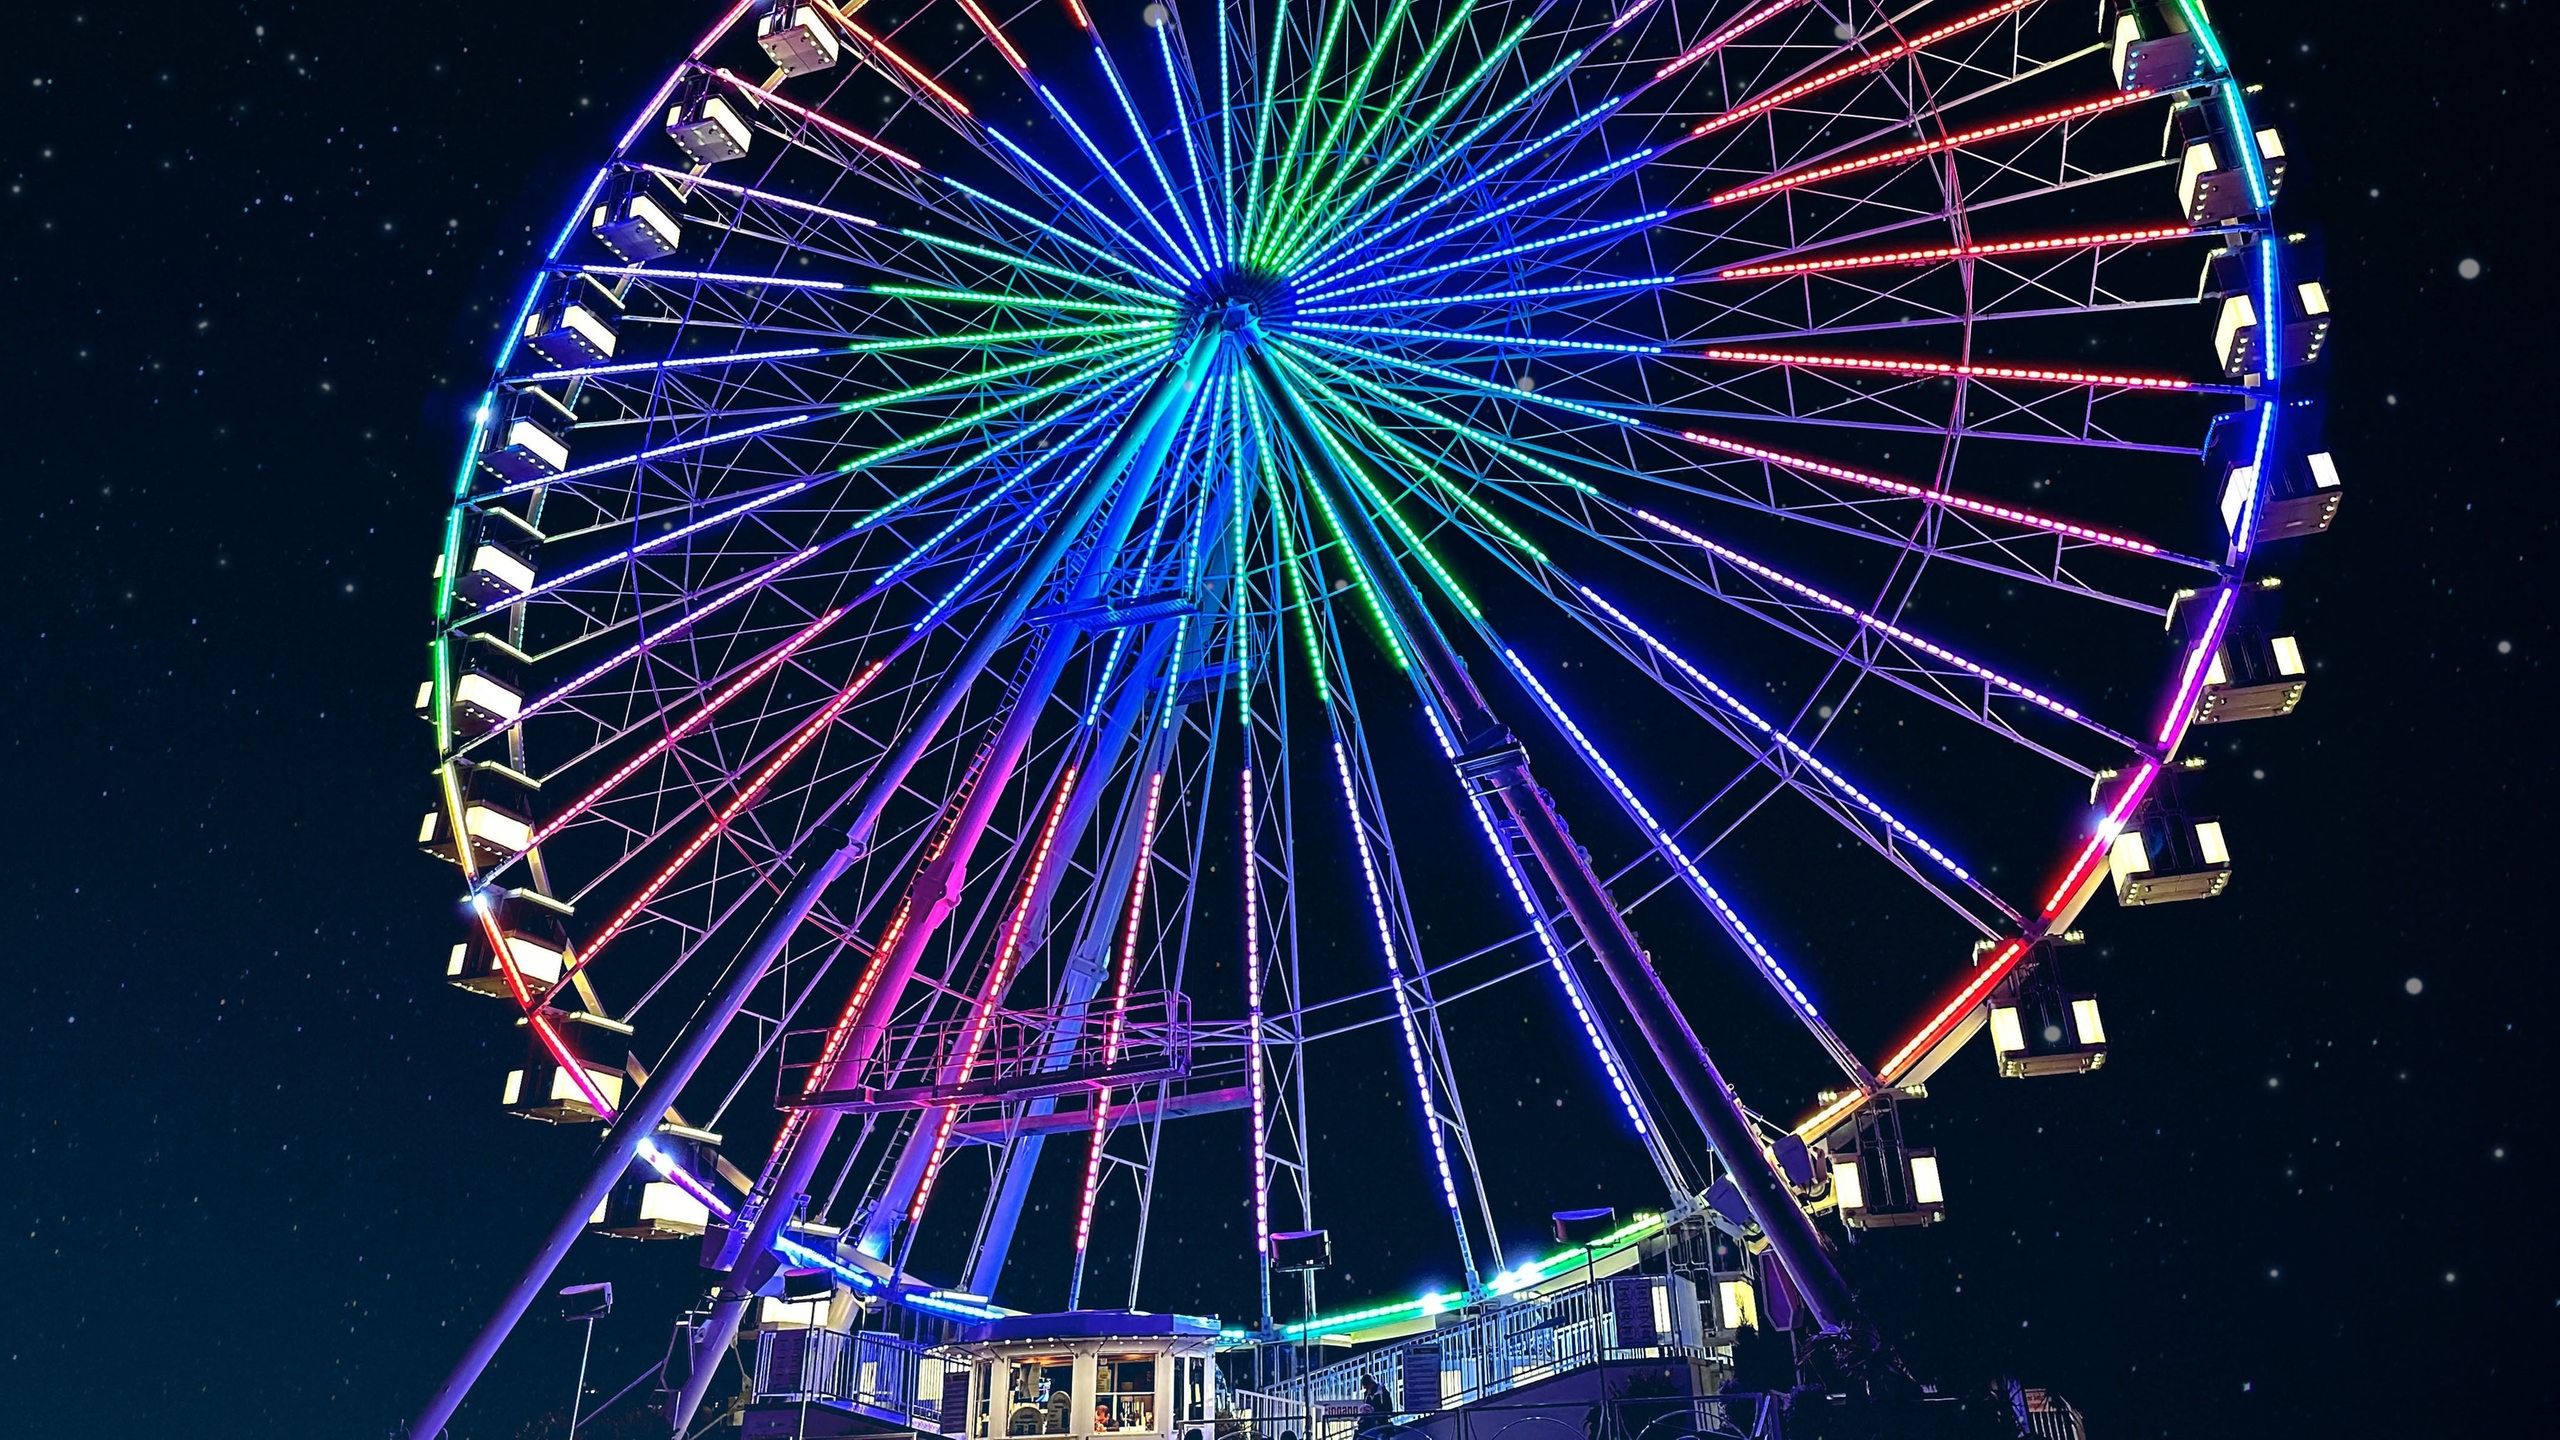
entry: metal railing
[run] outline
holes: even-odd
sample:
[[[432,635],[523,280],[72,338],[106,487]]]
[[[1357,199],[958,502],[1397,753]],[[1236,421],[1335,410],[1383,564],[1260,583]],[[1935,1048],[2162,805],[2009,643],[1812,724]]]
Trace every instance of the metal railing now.
[[[848,1333],[822,1329],[770,1329],[757,1336],[753,1390],[758,1403],[816,1402],[850,1406],[876,1418],[926,1431],[940,1430],[942,1419],[942,1372],[945,1364],[962,1364],[919,1342],[882,1332]]]
[[[1317,1404],[1364,1401],[1374,1383],[1400,1413],[1419,1413],[1462,1406],[1605,1360],[1640,1358],[1703,1358],[1705,1353],[1695,1286],[1684,1276],[1616,1276],[1540,1298],[1502,1304],[1400,1346],[1379,1350],[1317,1369],[1288,1389]]]
[[[859,1113],[998,1099],[1028,1099],[1190,1075],[1194,1034],[1188,997],[1172,990],[1131,995],[1119,1013],[1116,1033],[1102,1007],[1067,1011],[997,1010],[983,1016],[961,1015],[885,1027],[869,1048],[872,1059],[855,1074],[825,1074],[834,1036],[823,1029],[785,1033],[777,1079],[777,1103],[784,1108],[820,1108]],[[974,1056],[966,1078],[959,1078],[950,1057],[965,1053]]]

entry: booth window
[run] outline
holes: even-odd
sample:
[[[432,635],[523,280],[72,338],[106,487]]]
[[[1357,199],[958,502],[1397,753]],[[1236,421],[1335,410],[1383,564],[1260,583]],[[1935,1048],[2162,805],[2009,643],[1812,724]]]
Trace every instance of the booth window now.
[[[1007,1406],[1007,1436],[1065,1435],[1070,1432],[1073,1368],[1072,1357],[1052,1356],[1026,1359],[1012,1363]]]
[[[1097,1368],[1095,1428],[1096,1432],[1151,1432],[1156,1430],[1156,1355],[1108,1356],[1100,1357]]]

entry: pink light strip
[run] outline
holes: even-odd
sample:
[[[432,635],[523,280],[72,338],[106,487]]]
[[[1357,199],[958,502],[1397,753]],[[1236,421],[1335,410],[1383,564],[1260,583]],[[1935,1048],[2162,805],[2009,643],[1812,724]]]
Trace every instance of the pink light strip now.
[[[1012,972],[1062,817],[1074,792],[1078,769],[1070,766],[1063,776],[1021,887],[1019,899],[983,985],[955,1077],[959,1081],[967,1081],[1012,977]],[[958,1118],[959,1106],[943,1107],[924,1171],[907,1214],[910,1225],[922,1217],[947,1154],[948,1143]]]
[[[1960,669],[2055,714],[2076,721],[2083,718],[2077,710],[1815,588],[1643,509],[1634,511],[1635,517],[1779,586]]]
[[[2151,543],[2009,507],[1935,490],[1781,452],[1684,430],[1683,438],[1709,448],[1823,476],[1885,493],[1948,507],[2139,554],[2161,556],[2164,552]]]
[[[1243,849],[1243,907],[1248,1018],[1247,1044],[1250,1079],[1251,1162],[1257,1255],[1268,1256],[1270,1238],[1265,1086],[1263,1033],[1263,997],[1259,944],[1258,867],[1254,774],[1249,765],[1242,771],[1241,786]]]
[[[782,750],[685,846],[599,934],[578,961],[579,969],[592,964],[597,953],[629,924],[695,856],[762,794],[779,772],[809,746],[886,667],[886,659],[870,664],[838,693],[792,737]]]
[[[1744,103],[1694,128],[1691,135],[1701,136],[1720,130],[1848,78],[1878,68],[1944,39],[2028,7],[2038,0],[2002,0],[1999,4],[1874,52],[1863,57]]]
[[[846,18],[838,17],[844,29],[962,116],[973,115],[971,108],[893,47],[861,25]]]
[[[1126,918],[1111,1013],[1106,1032],[1102,1061],[1106,1067],[1116,1060],[1125,1028],[1127,1003],[1134,976],[1141,924],[1152,865],[1152,850],[1160,805],[1163,771],[1151,776]],[[1111,1091],[1107,1085],[1095,1092],[1089,1149],[1083,1178],[1075,1247],[1080,1262],[1087,1250],[1108,1137]]]
[[[2151,98],[2156,92],[2143,87],[2120,93],[1931,140],[1916,143],[1771,178],[1711,196],[1709,205],[1724,205],[1866,169],[1902,163],[1995,138],[2111,111]]]
[[[705,704],[536,831],[526,849],[539,846],[629,778],[650,761],[698,729],[731,700],[786,661],[844,614],[841,607],[827,612],[789,639]]]
[[[1028,74],[1028,62],[975,0],[958,0],[959,5],[1017,72]]]
[[[1929,263],[1941,260],[2022,254],[2188,238],[2207,233],[2192,226],[2174,225],[1982,243],[1859,254],[1818,259],[1737,266],[1714,272],[1713,279],[1724,280],[1829,272],[1880,266]]]
[[[1786,11],[1803,4],[1806,0],[1775,0],[1771,4],[1734,22],[1703,40],[1657,70],[1653,78],[1658,81],[1667,78],[1723,48],[1744,33]]]
[[[865,228],[878,228],[879,222],[871,218],[774,193],[643,162],[633,168],[662,176],[685,186],[707,188],[736,196],[841,221]]]
[[[815,109],[797,104],[764,87],[748,82],[724,67],[714,69],[713,73],[722,80],[757,97],[761,102],[795,115],[847,140],[880,154],[911,169],[919,170],[923,168],[917,160]]]
[[[1781,365],[1817,369],[1838,369],[1901,374],[2034,381],[2057,384],[2176,391],[2195,389],[2195,382],[2172,377],[2142,376],[2038,367],[1962,364],[1913,358],[1830,355],[1804,353],[1710,348],[1700,352],[1700,358],[1729,363]]]

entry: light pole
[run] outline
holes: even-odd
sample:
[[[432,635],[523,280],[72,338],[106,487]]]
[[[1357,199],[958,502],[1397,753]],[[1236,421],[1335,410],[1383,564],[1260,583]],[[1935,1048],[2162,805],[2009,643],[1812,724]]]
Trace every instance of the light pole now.
[[[567,1440],[574,1440],[580,1419],[595,1321],[610,1313],[613,1302],[611,1282],[596,1282],[562,1288],[557,1294],[565,1303],[562,1318],[568,1321],[584,1321],[585,1329],[577,1385],[574,1394]]]

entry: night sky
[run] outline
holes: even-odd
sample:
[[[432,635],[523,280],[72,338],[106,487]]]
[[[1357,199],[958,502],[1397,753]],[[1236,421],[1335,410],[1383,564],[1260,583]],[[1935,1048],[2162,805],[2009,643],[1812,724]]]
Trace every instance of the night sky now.
[[[500,323],[574,186],[710,7],[381,4],[58,6],[18,14],[0,81],[13,560],[5,710],[12,930],[0,1064],[11,1154],[0,1191],[0,1434],[385,1435],[426,1395],[574,1184],[585,1145],[503,1117],[492,1100],[505,1038],[441,982],[453,883],[411,845],[433,746],[408,707],[427,633],[430,557],[463,427]],[[2226,0],[2215,7],[2240,74],[2268,85],[2293,158],[2283,213],[2325,229],[2335,305],[2329,436],[2350,490],[2336,531],[2281,560],[2315,674],[2301,711],[2225,742],[2240,872],[2226,897],[2118,929],[2103,971],[2115,1057],[2095,1078],[2008,1085],[1974,1051],[1933,1085],[1926,1124],[1951,1173],[1948,1224],[1863,1243],[1848,1262],[1926,1374],[2015,1372],[2070,1396],[2099,1436],[2456,1433],[2543,1409],[2560,1295],[2544,1074],[2554,1045],[2549,855],[2553,534],[2549,257],[2527,222],[2551,169],[2547,9],[2494,0],[2383,8]],[[537,1317],[492,1372],[456,1433],[493,1438],[567,1398],[576,1332]],[[665,1308],[632,1302],[597,1335],[618,1379],[662,1343]],[[562,1271],[673,1300],[692,1275],[671,1261],[627,1279],[590,1247]],[[1533,1160],[1492,1176],[1529,1210],[1582,1201]]]

